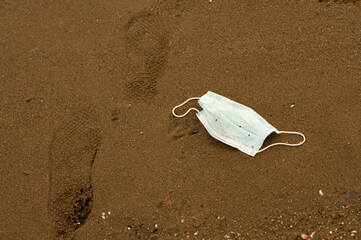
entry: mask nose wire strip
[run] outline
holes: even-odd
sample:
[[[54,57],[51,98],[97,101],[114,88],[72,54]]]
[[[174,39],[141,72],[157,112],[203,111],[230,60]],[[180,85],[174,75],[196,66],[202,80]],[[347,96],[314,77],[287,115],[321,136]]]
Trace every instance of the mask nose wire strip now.
[[[194,110],[198,112],[199,113],[200,111],[199,110],[195,108],[191,108],[187,110],[184,114],[180,115],[177,115],[175,112],[175,111],[177,108],[182,106],[188,102],[192,100],[198,100],[201,98],[199,97],[193,97],[186,100],[186,101],[176,106],[172,109],[172,114],[176,117],[180,118],[185,116],[192,110]]]
[[[298,146],[303,144],[306,140],[306,138],[303,134],[299,132],[283,131],[279,131],[276,133],[281,134],[281,133],[290,134],[295,134],[299,135],[303,137],[303,141],[299,143],[294,144],[284,143],[275,143],[268,146],[258,151],[258,153],[263,151],[273,146],[278,145],[294,146]]]

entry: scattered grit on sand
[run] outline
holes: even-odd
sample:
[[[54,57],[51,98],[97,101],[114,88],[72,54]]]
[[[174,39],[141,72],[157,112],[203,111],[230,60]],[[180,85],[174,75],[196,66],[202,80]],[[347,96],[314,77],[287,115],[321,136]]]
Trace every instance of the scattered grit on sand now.
[[[316,239],[361,239],[361,122],[361,6],[358,0],[249,1],[223,0],[180,0],[158,1],[153,0],[111,1],[31,1],[0,1],[0,82],[0,142],[0,239],[108,239]],[[193,113],[179,119],[172,116],[171,109],[186,99],[203,95],[210,90],[251,107],[279,130],[300,131],[306,135],[307,142],[299,147],[277,146],[251,157],[212,138]],[[296,142],[300,140],[297,136],[276,136],[272,133],[263,145],[281,141]],[[194,102],[186,105],[178,111],[199,106]]]

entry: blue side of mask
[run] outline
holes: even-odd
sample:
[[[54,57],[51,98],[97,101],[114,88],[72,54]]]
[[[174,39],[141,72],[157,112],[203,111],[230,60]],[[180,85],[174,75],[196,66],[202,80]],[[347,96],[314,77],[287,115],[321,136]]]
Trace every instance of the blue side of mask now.
[[[213,137],[246,153],[253,156],[258,152],[267,136],[273,132],[278,132],[278,130],[271,125],[257,113],[253,109],[210,91],[209,91],[199,99],[199,103],[203,110],[197,114],[197,116],[207,130]]]

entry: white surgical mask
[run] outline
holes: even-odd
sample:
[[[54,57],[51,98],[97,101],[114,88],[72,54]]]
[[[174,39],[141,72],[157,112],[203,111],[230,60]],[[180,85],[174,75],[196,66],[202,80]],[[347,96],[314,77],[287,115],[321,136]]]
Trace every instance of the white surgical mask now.
[[[183,117],[193,110],[198,112],[196,115],[211,136],[224,143],[238,149],[243,152],[249,155],[254,156],[258,153],[263,151],[268,148],[277,145],[298,146],[304,143],[306,139],[303,133],[286,131],[279,131],[253,110],[248,107],[217,94],[210,91],[201,97],[191,98],[173,108],[172,112],[175,117]],[[303,137],[303,142],[293,144],[287,143],[275,143],[260,149],[267,136],[273,132],[279,134],[283,133],[290,134],[297,134]],[[175,112],[176,109],[191,100],[195,100],[197,99],[203,110],[201,111],[195,108],[191,108],[185,113],[181,115],[177,115]]]

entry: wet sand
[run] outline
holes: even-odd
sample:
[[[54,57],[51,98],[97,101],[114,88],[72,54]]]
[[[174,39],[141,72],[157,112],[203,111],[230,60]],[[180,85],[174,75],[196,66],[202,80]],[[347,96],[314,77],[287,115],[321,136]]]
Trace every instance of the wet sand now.
[[[360,93],[361,87],[361,7],[359,1],[222,1],[218,0],[136,1],[93,1],[52,1],[0,2],[1,45],[0,66],[0,126],[1,132],[0,157],[0,239],[246,239],[301,239],[302,233],[317,239],[361,239],[361,161]],[[172,108],[190,97],[202,96],[208,91],[213,91],[252,108],[279,130],[298,131],[306,134],[307,142],[299,147],[276,146],[251,157],[212,138],[193,113],[181,119],[172,116]],[[264,144],[281,141],[298,142],[298,136],[272,136]],[[183,112],[189,107],[199,107],[195,101],[178,110]]]

